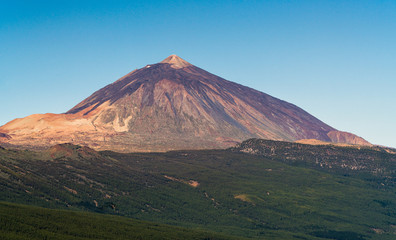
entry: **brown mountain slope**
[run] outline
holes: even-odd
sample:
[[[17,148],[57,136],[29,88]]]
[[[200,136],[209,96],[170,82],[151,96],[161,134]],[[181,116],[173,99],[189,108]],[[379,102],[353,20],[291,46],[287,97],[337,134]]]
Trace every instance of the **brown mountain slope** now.
[[[194,66],[174,54],[161,62],[138,69],[126,75],[115,82],[99,90],[64,114],[38,114],[14,120],[1,127],[0,132],[7,134],[11,137],[1,141],[7,141],[11,144],[39,147],[64,142],[72,142],[76,144],[85,144],[97,149],[108,149],[127,152],[134,151],[162,151],[176,149],[195,149],[228,147],[240,141],[252,138],[292,141],[303,139],[317,139],[323,141],[328,141],[348,143],[370,144],[364,140],[352,134],[337,131],[296,106],[245,86],[228,81]],[[356,142],[358,138],[362,141]]]

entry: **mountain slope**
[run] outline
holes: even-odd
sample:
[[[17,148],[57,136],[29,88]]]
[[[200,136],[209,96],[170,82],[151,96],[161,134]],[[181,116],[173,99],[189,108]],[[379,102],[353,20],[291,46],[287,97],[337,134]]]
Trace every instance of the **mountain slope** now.
[[[352,134],[337,131],[296,106],[245,86],[225,80],[193,65],[175,55],[171,55],[161,62],[133,71],[111,84],[99,90],[64,114],[44,114],[34,115],[12,121],[1,127],[0,132],[9,136],[1,140],[17,145],[42,146],[65,142],[73,142],[79,144],[86,144],[97,149],[108,149],[127,152],[136,151],[160,151],[176,149],[195,149],[227,147],[249,138],[260,138],[290,141],[305,139],[369,145],[367,141]]]
[[[317,146],[274,141],[251,139],[234,148],[226,150],[203,150],[175,151],[164,153],[133,153],[97,152],[89,148],[66,144],[58,145],[42,152],[0,149],[0,201],[37,205],[45,207],[123,215],[137,219],[223,233],[229,235],[262,239],[382,239],[394,239],[396,227],[396,201],[395,197],[396,169],[396,155],[379,148],[369,148],[325,146]]]
[[[67,239],[71,240],[106,239],[141,239],[176,240],[193,239],[197,240],[210,239],[214,240],[243,239],[230,236],[198,230],[177,227],[150,222],[143,221],[117,216],[71,211],[48,209],[24,205],[0,202],[0,217],[3,225],[0,229],[0,235],[2,239],[13,240],[17,240],[26,239],[30,240],[37,239],[58,239],[62,240]]]

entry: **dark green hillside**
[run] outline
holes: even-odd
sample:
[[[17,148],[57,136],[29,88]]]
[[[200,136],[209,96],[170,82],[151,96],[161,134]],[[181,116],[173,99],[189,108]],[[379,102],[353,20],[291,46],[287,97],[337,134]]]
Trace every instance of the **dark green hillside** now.
[[[124,217],[73,211],[57,210],[53,210],[31,206],[22,205],[0,202],[0,233],[1,239],[49,239],[53,240],[58,239],[77,239],[81,240],[86,239],[164,239],[174,240],[178,239],[182,240],[187,239],[205,240],[238,239],[230,236],[226,236],[214,233],[171,226],[136,220]]]
[[[395,155],[375,149],[364,149],[302,145],[270,141],[265,143],[250,141],[247,146],[228,150],[196,151],[179,151],[164,153],[139,153],[123,154],[111,152],[96,152],[88,148],[71,145],[59,145],[46,152],[17,151],[0,149],[0,200],[9,201],[55,208],[82,210],[127,216],[138,219],[219,232],[230,235],[254,238],[283,239],[394,239],[396,227],[396,194],[394,182]],[[268,143],[275,151],[265,155]]]
[[[396,182],[396,151],[391,149],[376,147],[352,146],[348,147],[341,147],[330,145],[313,145],[258,139],[250,139],[243,142],[230,150],[237,152],[243,152],[269,158],[295,166],[307,167],[338,174],[357,176],[366,180],[371,180],[383,186],[395,186]]]

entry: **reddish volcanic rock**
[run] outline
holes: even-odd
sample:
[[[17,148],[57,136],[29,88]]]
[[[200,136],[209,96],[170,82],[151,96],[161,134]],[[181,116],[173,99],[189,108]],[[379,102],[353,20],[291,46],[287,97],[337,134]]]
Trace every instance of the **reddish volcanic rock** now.
[[[149,65],[128,74],[111,84],[99,90],[64,114],[39,114],[12,121],[1,127],[0,131],[9,134],[12,138],[10,142],[17,145],[26,145],[43,146],[65,142],[86,145],[99,150],[107,149],[126,152],[139,151],[163,151],[177,149],[191,149],[224,148],[249,138],[259,138],[290,141],[302,139],[315,139],[328,142],[330,141],[363,144],[359,137],[339,132],[296,106],[245,86],[225,80],[193,65],[175,55],[171,55],[160,63]]]
[[[351,133],[339,131],[330,131],[328,134],[328,135],[331,140],[331,142],[338,143],[352,144],[359,145],[365,145],[369,146],[373,145],[369,143],[369,142],[362,138]]]
[[[9,134],[1,133],[0,131],[0,139],[7,140],[11,139],[11,136],[7,135]]]

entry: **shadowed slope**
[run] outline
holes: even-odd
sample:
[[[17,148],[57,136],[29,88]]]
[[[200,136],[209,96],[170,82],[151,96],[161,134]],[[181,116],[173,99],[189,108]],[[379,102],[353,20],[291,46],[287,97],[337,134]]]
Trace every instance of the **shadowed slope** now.
[[[309,239],[316,240],[325,235],[329,239],[362,239],[395,240],[396,212],[395,186],[396,180],[396,155],[387,149],[368,147],[352,147],[320,146],[256,139],[250,139],[233,148],[226,150],[215,150],[173,151],[165,153],[133,153],[97,152],[88,148],[67,144],[57,145],[43,152],[0,149],[0,200],[56,208],[80,210],[121,215],[161,223],[220,232],[231,235],[261,239]]]

